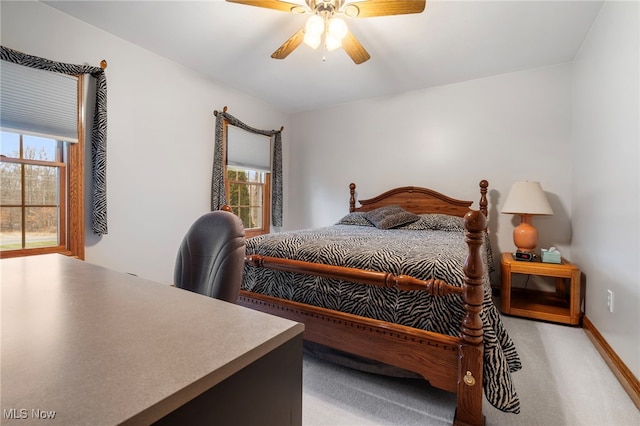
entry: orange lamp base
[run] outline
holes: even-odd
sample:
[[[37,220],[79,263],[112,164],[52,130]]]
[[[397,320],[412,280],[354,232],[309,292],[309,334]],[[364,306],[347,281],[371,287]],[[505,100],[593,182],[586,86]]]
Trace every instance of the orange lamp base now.
[[[538,240],[538,231],[531,223],[532,216],[528,214],[521,214],[521,222],[514,230],[513,235],[514,243],[518,251],[525,252],[533,252],[537,246]]]

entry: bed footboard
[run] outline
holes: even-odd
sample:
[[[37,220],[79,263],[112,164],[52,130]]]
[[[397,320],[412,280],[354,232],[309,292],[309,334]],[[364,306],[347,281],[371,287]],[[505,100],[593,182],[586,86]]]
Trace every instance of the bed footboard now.
[[[464,265],[464,279],[462,287],[456,287],[439,280],[424,281],[411,277],[371,271],[255,255],[246,256],[245,260],[249,265],[318,276],[372,285],[397,288],[401,290],[418,290],[425,291],[434,296],[461,294],[465,309],[460,336],[449,336],[291,301],[258,294],[242,290],[238,303],[244,306],[297,321],[305,324],[304,339],[418,373],[436,387],[457,393],[457,407],[454,420],[455,425],[484,425],[482,410],[483,380],[483,324],[480,316],[484,295],[483,282],[484,267],[480,251],[484,238],[487,220],[483,212],[471,210],[464,217],[466,242],[469,250]]]

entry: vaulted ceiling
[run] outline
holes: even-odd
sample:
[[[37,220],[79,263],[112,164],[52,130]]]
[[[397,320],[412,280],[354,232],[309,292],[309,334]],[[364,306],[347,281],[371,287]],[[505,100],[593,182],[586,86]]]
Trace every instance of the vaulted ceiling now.
[[[305,111],[371,97],[388,96],[401,92],[442,85],[527,69],[549,66],[573,60],[604,2],[591,0],[484,1],[428,0],[425,11],[420,14],[351,19],[347,21],[349,28],[371,55],[371,60],[357,66],[342,49],[327,53],[324,62],[321,50],[314,50],[303,44],[283,60],[271,59],[270,54],[305,24],[306,16],[215,0],[207,1],[44,1],[50,6],[137,45],[211,77],[221,83],[257,97],[286,112]],[[301,4],[304,0],[287,0]]]

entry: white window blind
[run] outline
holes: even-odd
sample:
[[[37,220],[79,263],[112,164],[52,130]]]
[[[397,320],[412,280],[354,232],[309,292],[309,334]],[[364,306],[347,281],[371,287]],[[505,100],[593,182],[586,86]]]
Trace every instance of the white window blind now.
[[[228,165],[269,172],[271,171],[270,151],[271,139],[267,136],[249,132],[231,125],[227,125],[227,163]]]
[[[72,142],[78,142],[78,116],[77,77],[57,73],[28,67],[5,61],[0,61],[0,125],[4,130],[17,132]]]

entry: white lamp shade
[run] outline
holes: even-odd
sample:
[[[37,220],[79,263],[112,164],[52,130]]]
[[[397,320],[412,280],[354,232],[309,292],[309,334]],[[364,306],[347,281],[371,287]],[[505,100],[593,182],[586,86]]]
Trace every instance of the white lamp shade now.
[[[534,182],[524,181],[514,183],[500,213],[511,214],[549,215],[553,215],[553,211],[539,182]]]

